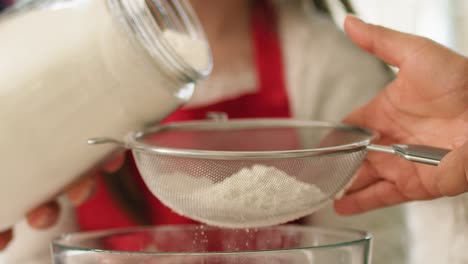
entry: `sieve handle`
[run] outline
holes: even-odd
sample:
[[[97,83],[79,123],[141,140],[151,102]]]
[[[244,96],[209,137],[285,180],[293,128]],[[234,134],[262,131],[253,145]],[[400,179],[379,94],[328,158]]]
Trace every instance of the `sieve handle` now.
[[[104,137],[101,137],[97,138],[91,138],[87,140],[87,143],[90,145],[110,144],[118,145],[120,147],[128,149],[128,146],[123,142],[119,140],[112,138]]]
[[[368,150],[376,151],[381,152],[393,154],[401,157],[407,160],[420,163],[437,166],[445,155],[450,152],[450,150],[428,146],[422,145],[415,145],[397,144],[390,146],[385,146],[372,144],[367,147]]]

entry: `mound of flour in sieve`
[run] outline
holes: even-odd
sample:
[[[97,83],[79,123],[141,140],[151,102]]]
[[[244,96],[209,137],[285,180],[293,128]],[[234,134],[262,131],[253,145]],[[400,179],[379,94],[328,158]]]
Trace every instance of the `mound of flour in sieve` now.
[[[316,205],[327,197],[317,186],[300,181],[275,167],[260,165],[255,165],[250,168],[244,168],[227,178],[219,182],[215,182],[205,178],[197,178],[184,174],[168,175],[163,182],[165,191],[157,193],[158,198],[169,207],[178,213],[207,224],[228,227],[257,227],[271,225],[291,221],[311,213],[317,209]],[[174,192],[173,188],[177,188],[179,192]]]

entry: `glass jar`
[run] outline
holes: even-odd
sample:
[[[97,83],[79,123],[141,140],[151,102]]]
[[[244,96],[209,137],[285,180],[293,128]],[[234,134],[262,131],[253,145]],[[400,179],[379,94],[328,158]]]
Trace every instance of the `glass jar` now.
[[[111,135],[119,138],[132,131],[160,121],[191,98],[197,81],[208,75],[211,71],[212,61],[208,44],[197,18],[186,0],[36,0],[19,2],[0,16],[0,108],[1,131],[0,138],[0,159],[3,165],[0,180],[0,230],[9,227],[20,219],[31,209],[54,196],[79,177],[87,173],[116,149],[106,147],[89,147],[86,142],[88,138],[98,135]]]
[[[231,263],[236,264],[328,264],[332,263],[349,264],[370,264],[371,238],[368,233],[354,230],[288,225],[254,229],[226,229],[211,227],[188,225],[186,226],[163,226],[80,233],[65,235],[53,241],[52,246],[53,259],[55,264],[76,264],[80,263],[93,264],[110,263],[115,264],[134,263],[209,264]]]

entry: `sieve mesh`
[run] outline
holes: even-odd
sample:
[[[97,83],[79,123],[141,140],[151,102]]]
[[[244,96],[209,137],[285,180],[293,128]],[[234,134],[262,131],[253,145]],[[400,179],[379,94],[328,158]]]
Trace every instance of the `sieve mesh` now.
[[[134,155],[137,161],[138,168],[149,190],[167,206],[176,212],[187,217],[213,225],[230,227],[265,226],[294,220],[312,213],[331,199],[348,184],[350,178],[354,174],[365,157],[367,151],[361,150],[343,153],[283,160],[254,160],[250,161],[234,160],[218,160],[163,156],[134,150]],[[250,210],[257,210],[259,214],[250,214],[243,208],[237,208],[216,206],[216,201],[207,203],[197,190],[206,189],[218,184],[245,168],[252,168],[260,164],[278,169],[285,172],[299,181],[317,186],[324,193],[324,198],[319,200],[298,201],[293,198],[280,204],[274,204],[279,207],[267,211],[260,208],[255,208],[255,203],[251,204]],[[279,194],[291,192],[288,185],[270,188]],[[256,190],[246,189],[244,196]],[[262,210],[268,212],[262,214]],[[272,181],[271,186],[276,184]]]
[[[232,126],[236,121],[230,121],[221,125],[213,125],[211,121],[208,127],[201,126],[165,127],[161,130],[151,131],[135,137],[136,142],[161,148],[165,151],[151,151],[140,146],[132,149],[139,170],[149,190],[167,206],[181,215],[209,224],[226,227],[259,227],[288,222],[312,213],[331,200],[349,184],[350,180],[367,155],[365,144],[369,139],[369,134],[347,128],[320,126],[314,123],[300,123],[295,125],[256,127],[251,123],[247,126]],[[357,142],[362,142],[351,147],[315,151],[321,147],[336,147]],[[171,148],[180,151],[172,153],[166,149]],[[237,186],[240,188],[226,189],[226,186]],[[295,153],[307,149],[311,151]]]

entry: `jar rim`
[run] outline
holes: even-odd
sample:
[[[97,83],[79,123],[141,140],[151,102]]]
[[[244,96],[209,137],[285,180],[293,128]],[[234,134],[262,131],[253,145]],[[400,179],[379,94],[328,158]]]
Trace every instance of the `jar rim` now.
[[[137,41],[154,60],[165,65],[164,70],[170,75],[188,82],[195,82],[208,76],[211,72],[213,65],[211,51],[205,34],[197,16],[191,6],[187,1],[172,0],[107,0],[109,6],[111,11],[119,20],[123,20]],[[206,52],[206,67],[202,69],[198,69],[187,61],[173,48],[169,42],[163,35],[164,30],[174,29],[174,25],[177,25],[177,31],[190,38],[200,41],[204,44]],[[163,17],[164,21],[158,20],[158,17]]]

